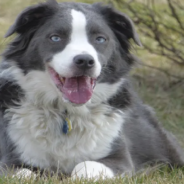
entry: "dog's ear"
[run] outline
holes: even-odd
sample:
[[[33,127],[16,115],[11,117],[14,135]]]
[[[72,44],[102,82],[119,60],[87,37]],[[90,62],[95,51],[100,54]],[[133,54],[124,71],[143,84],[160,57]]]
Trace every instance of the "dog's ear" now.
[[[132,21],[127,15],[120,12],[109,6],[103,6],[103,5],[99,3],[92,4],[98,12],[100,12],[107,22],[108,24],[111,28],[120,42],[123,41],[123,38],[131,39],[135,40],[134,41],[137,45],[142,46],[141,42],[140,41],[139,37],[135,30],[134,25]]]
[[[53,14],[56,9],[58,4],[57,3],[55,0],[49,0],[45,3],[42,3],[38,5],[32,6],[25,9],[17,18],[15,22],[9,29],[5,35],[5,37],[8,37],[15,33],[15,32],[19,34],[23,33],[27,31],[31,28],[34,29],[32,28],[36,29],[36,28],[39,24],[43,18],[47,17]]]

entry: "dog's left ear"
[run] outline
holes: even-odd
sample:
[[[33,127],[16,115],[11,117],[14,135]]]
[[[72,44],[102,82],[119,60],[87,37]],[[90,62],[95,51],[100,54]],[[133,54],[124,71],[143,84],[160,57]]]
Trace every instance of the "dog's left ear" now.
[[[139,37],[136,31],[135,30],[134,25],[132,21],[127,15],[120,12],[109,6],[103,6],[103,5],[99,3],[92,4],[98,12],[102,14],[103,18],[104,17],[108,24],[111,28],[120,42],[123,41],[124,37],[125,37],[128,39],[133,39],[136,44],[140,46],[142,46],[141,42],[140,41]]]
[[[41,23],[42,18],[44,19],[50,15],[52,15],[56,10],[58,5],[56,1],[54,0],[48,0],[47,2],[38,4],[38,5],[31,6],[27,8],[20,14],[19,15],[13,25],[10,27],[5,36],[5,38],[10,36],[16,32],[16,33],[21,34],[26,32],[33,28],[35,31],[39,23]]]

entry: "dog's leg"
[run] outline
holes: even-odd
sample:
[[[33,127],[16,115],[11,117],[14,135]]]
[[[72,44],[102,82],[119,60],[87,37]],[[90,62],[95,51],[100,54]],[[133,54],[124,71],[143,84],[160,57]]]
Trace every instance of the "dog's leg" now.
[[[4,176],[6,177],[8,176],[20,178],[36,178],[36,174],[30,170],[25,168],[21,168],[17,167],[9,166],[6,164],[1,163],[0,166],[0,176]]]
[[[123,140],[118,140],[112,144],[114,144],[114,146],[111,153],[106,157],[96,161],[88,161],[82,162],[75,166],[75,167],[72,172],[72,175],[71,175],[73,179],[80,178],[94,179],[96,180],[100,179],[113,178],[114,176],[118,176],[118,175],[122,177],[127,176],[131,176],[134,174],[135,170],[129,150],[127,146],[126,147],[126,143],[125,139]],[[122,146],[117,146],[120,145]]]
[[[25,168],[23,168],[18,170],[17,170],[13,176],[13,177],[20,178],[18,179],[22,178],[26,178],[31,179],[31,178],[35,179],[36,178],[36,174],[30,170]]]
[[[75,166],[75,167],[72,172],[71,176],[73,179],[80,178],[85,178],[89,179],[92,178],[96,180],[101,179],[110,178],[114,178],[112,177],[120,175],[119,176],[123,177],[126,175],[131,177],[134,173],[134,167],[130,153],[125,139],[117,139],[113,144],[112,151],[109,155],[104,158],[100,159],[96,161],[88,161],[82,162]]]
[[[103,159],[98,162],[94,161],[88,161],[82,162],[75,166],[75,167],[73,170],[71,175],[72,179],[80,178],[93,179],[97,180],[100,179],[113,178],[114,176],[118,176],[118,175],[122,177],[126,176],[130,176],[131,177],[134,173],[134,167],[130,158],[131,157],[126,157],[126,159],[119,159],[121,160],[109,158],[108,157],[104,159]]]
[[[82,162],[75,166],[75,168],[73,170],[71,175],[73,179],[80,178],[86,178],[90,179],[91,178],[98,179],[102,178],[103,179],[108,178],[112,178],[114,175],[113,171],[108,167],[101,163],[93,161],[84,161],[86,162]]]

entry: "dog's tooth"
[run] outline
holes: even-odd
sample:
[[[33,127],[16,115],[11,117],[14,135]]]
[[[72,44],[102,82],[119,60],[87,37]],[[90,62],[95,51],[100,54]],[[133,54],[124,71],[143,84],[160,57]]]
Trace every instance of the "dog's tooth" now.
[[[61,82],[63,83],[65,81],[63,77],[59,76]]]

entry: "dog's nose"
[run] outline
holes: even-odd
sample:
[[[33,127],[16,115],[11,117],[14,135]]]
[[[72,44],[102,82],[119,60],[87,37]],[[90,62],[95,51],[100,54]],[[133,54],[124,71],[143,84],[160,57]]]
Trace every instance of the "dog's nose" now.
[[[74,57],[74,62],[77,67],[81,69],[89,69],[93,67],[95,63],[94,60],[94,59],[91,55],[85,54],[80,54],[82,55],[78,55]]]

